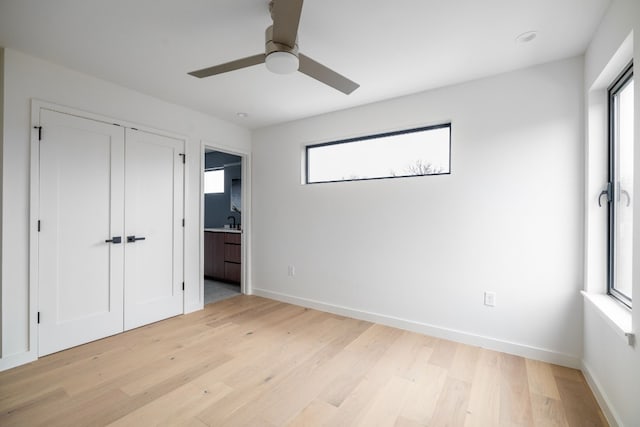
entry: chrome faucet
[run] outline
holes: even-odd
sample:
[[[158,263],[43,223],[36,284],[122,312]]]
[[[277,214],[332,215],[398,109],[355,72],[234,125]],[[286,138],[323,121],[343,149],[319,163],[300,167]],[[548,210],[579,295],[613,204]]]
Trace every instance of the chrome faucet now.
[[[234,229],[236,228],[236,220],[234,216],[228,216],[227,219],[230,220],[228,219],[232,220],[231,228]]]

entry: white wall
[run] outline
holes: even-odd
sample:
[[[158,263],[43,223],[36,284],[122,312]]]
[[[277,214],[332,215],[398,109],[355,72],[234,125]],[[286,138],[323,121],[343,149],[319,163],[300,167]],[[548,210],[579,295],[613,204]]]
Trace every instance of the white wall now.
[[[603,188],[606,181],[606,87],[633,55],[637,71],[640,55],[640,3],[636,0],[614,0],[602,21],[585,55],[585,86],[588,99],[588,166],[586,207],[587,217],[586,288],[589,292],[603,292],[606,288],[605,270],[606,249],[604,244],[606,213],[597,207],[597,193]],[[617,334],[592,305],[586,303],[584,313],[584,351],[583,368],[613,425],[630,426],[640,426],[640,350],[637,343],[635,347],[630,346]],[[634,211],[634,238],[633,293],[636,300],[640,299],[640,249],[640,210],[636,204]],[[640,146],[640,85],[635,85],[635,130],[636,146]],[[632,315],[633,329],[636,333],[640,332],[640,305],[636,302]],[[620,48],[630,34],[631,48],[628,52]],[[634,188],[640,188],[640,175],[636,166]],[[636,150],[634,163],[640,165],[640,150]]]
[[[582,302],[578,291],[582,288],[583,206],[583,58],[579,57],[471,82],[255,131],[253,135],[253,290],[259,294],[564,364],[578,366],[582,351]],[[309,185],[301,185],[301,156],[304,145],[341,138],[452,121],[452,175]],[[497,292],[497,307],[483,306],[483,290]],[[288,265],[295,266],[296,276],[288,277]]]
[[[30,103],[33,98],[182,135],[187,139],[187,159],[185,183],[186,232],[185,237],[185,308],[187,312],[202,308],[200,292],[200,198],[201,139],[242,152],[250,152],[250,132],[239,127],[209,116],[97,79],[9,49],[5,49],[4,78],[4,135],[2,171],[2,204],[4,208],[2,215],[2,355],[0,361],[0,370],[35,358],[33,312],[29,311],[28,266],[29,219],[30,135]]]

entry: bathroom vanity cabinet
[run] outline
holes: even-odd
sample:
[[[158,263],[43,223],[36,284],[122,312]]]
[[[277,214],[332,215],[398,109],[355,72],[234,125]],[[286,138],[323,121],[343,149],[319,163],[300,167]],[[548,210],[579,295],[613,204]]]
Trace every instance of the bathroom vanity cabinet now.
[[[241,234],[239,230],[216,229],[205,229],[204,238],[204,275],[213,279],[227,282],[240,284],[241,274]]]

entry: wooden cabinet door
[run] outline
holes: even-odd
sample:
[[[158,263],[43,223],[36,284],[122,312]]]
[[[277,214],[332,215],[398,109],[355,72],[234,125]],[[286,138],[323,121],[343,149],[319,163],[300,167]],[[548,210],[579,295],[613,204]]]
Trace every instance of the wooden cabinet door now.
[[[237,244],[231,244],[227,243],[225,246],[225,262],[231,262],[241,264],[241,246]]]
[[[205,232],[204,253],[204,275],[215,279],[224,280],[225,278],[224,256],[225,246],[225,233],[213,232]]]
[[[215,243],[214,235],[217,233],[209,232],[204,232],[204,276],[211,277],[213,276],[214,268],[214,260],[213,262],[215,247]]]
[[[224,263],[226,281],[239,284],[241,279],[241,264],[228,262]]]

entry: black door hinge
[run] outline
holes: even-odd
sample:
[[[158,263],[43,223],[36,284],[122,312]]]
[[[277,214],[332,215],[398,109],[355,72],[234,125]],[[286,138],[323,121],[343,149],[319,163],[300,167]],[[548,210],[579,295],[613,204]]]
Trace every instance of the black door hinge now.
[[[38,140],[41,141],[42,139],[42,126],[33,126],[35,127],[33,128],[38,130]]]
[[[178,155],[182,157],[182,163],[185,164],[186,162],[186,155],[187,154],[181,153]]]
[[[183,217],[182,222],[182,227],[185,227],[185,220]]]
[[[185,282],[182,282],[182,289],[184,292],[185,288]]]
[[[40,312],[37,312],[37,323],[40,324]]]
[[[41,222],[39,219],[37,222],[37,231],[40,232],[41,230]]]

